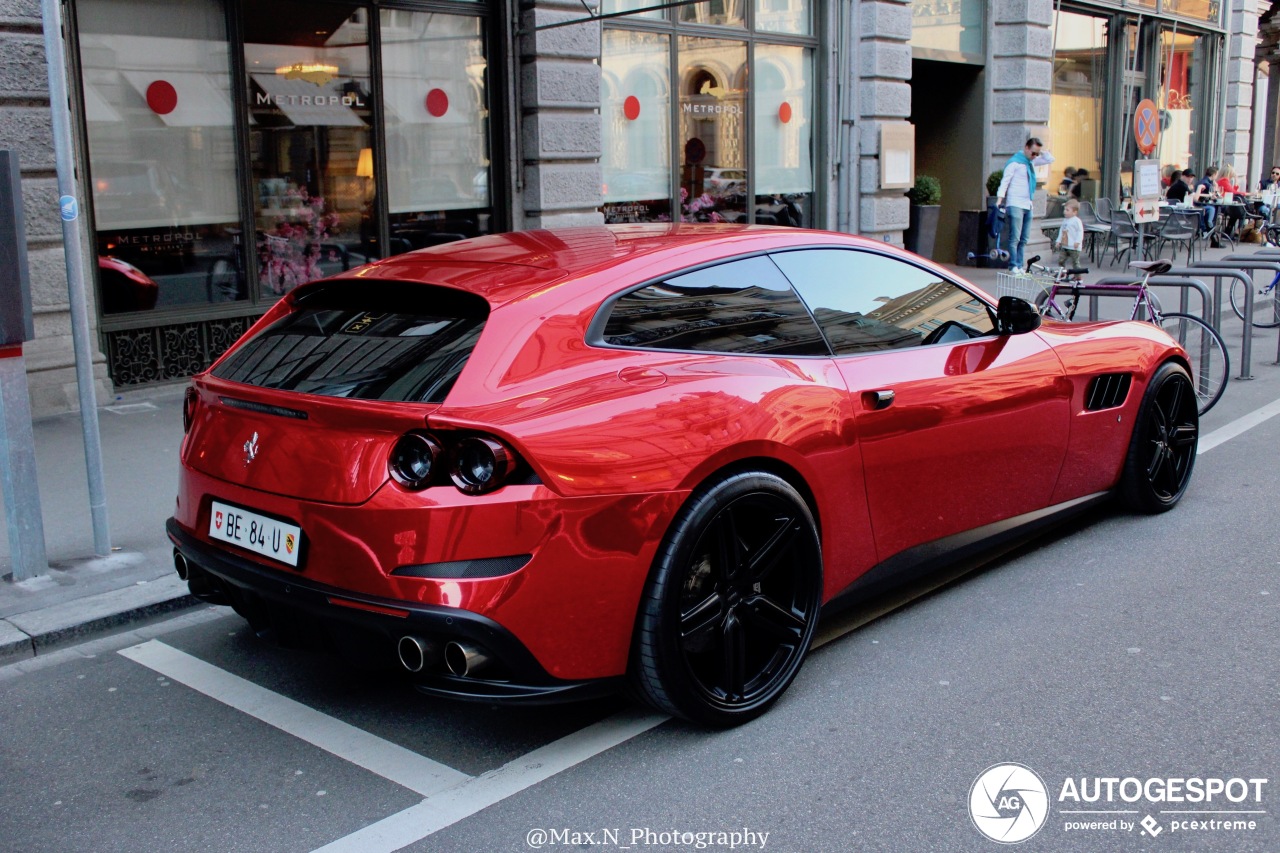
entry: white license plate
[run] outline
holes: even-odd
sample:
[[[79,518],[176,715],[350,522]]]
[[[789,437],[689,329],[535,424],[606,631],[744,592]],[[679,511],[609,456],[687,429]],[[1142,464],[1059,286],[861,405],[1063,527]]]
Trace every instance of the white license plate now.
[[[216,541],[226,542],[254,552],[296,568],[302,539],[300,527],[286,523],[237,507],[212,501],[209,536]]]

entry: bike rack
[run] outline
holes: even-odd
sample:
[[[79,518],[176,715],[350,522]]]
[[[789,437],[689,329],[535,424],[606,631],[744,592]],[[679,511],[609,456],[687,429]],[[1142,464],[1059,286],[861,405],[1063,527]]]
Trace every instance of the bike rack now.
[[[1217,329],[1219,324],[1214,321],[1212,307],[1220,301],[1220,285],[1215,286],[1212,296],[1208,286],[1201,280],[1192,276],[1207,271],[1188,268],[1174,268],[1164,275],[1151,277],[1146,281],[1149,287],[1159,286],[1180,288],[1179,311],[1190,313],[1186,294],[1192,289],[1198,291],[1202,299],[1200,317]],[[1097,296],[1121,296],[1116,291],[1099,289],[1091,294],[1088,286],[1077,289],[1081,295],[1090,297],[1089,320],[1097,320]],[[1251,379],[1251,352],[1249,336],[1245,336],[1242,346],[1239,379]],[[1096,285],[1129,285],[1136,288],[1137,282],[1133,276],[1109,276],[1099,280]],[[1230,277],[1225,272],[1223,277]]]
[[[1202,260],[1195,265],[1203,275],[1206,270],[1214,270],[1215,284],[1218,280],[1216,273],[1219,269],[1223,271],[1222,277],[1230,277],[1243,280],[1245,293],[1244,329],[1243,338],[1245,347],[1251,347],[1253,311],[1253,292],[1254,284],[1251,271],[1248,275],[1243,270],[1267,270],[1280,274],[1280,255],[1262,255],[1258,253],[1242,254],[1234,253],[1212,261]],[[1278,336],[1276,364],[1280,364],[1280,338]],[[1224,272],[1227,270],[1234,270],[1235,274]],[[1220,311],[1220,293],[1218,303]],[[1250,352],[1246,348],[1243,353]]]

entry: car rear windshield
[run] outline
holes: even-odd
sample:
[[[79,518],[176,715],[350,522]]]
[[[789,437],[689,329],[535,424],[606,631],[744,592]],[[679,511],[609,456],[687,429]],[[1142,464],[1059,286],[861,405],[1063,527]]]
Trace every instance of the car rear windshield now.
[[[432,403],[442,402],[463,368],[480,335],[488,314],[487,302],[472,294],[431,285],[342,280],[310,289],[299,296],[295,310],[254,337],[241,343],[211,374],[220,379],[295,392],[356,399]]]

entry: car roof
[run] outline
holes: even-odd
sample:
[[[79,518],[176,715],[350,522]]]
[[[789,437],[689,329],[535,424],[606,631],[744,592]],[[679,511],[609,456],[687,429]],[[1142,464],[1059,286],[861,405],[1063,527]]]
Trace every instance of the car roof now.
[[[528,297],[571,280],[583,279],[604,271],[622,276],[655,277],[680,269],[748,253],[811,246],[839,246],[868,248],[906,257],[933,268],[930,262],[900,252],[880,242],[841,233],[772,226],[692,223],[648,223],[509,232],[461,240],[384,259],[333,278],[383,279],[448,286],[474,292],[494,306]]]

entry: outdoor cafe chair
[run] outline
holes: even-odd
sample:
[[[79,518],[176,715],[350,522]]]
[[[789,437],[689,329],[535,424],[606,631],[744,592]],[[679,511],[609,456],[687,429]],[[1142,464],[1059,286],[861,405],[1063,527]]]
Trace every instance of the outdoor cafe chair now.
[[[1079,209],[1079,217],[1083,226],[1087,247],[1091,261],[1097,263],[1097,247],[1099,239],[1102,239],[1104,256],[1109,240],[1111,225],[1100,221],[1092,203],[1087,201],[1081,201]]]
[[[1179,245],[1186,245],[1188,264],[1195,262],[1196,241],[1202,238],[1200,226],[1201,218],[1198,210],[1180,210],[1170,208],[1167,218],[1162,222],[1160,230],[1156,236],[1155,254],[1157,258],[1165,245],[1172,245],[1172,258],[1176,259]]]

